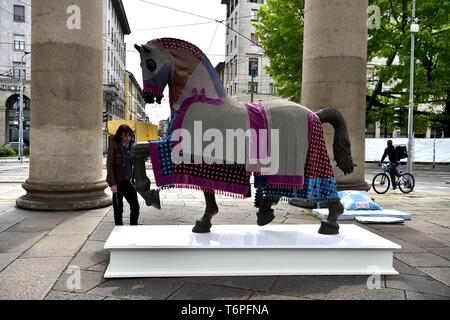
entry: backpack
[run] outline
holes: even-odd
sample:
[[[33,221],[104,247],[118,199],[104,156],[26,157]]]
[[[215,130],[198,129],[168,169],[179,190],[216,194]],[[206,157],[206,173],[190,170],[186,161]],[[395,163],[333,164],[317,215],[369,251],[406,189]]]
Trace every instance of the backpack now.
[[[397,145],[399,146],[395,146],[396,156],[397,159],[400,160],[408,158],[408,154],[407,147],[406,145]]]

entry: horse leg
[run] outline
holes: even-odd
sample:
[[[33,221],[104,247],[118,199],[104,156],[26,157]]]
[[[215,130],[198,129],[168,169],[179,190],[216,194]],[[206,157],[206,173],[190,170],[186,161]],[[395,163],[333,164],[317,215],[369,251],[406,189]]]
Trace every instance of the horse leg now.
[[[256,191],[256,193],[254,203],[255,208],[258,208],[259,210],[262,201],[263,199],[263,192],[261,188],[258,188]]]
[[[262,191],[259,192],[261,192],[256,198],[255,205],[255,207],[257,202],[259,202],[259,210],[257,213],[257,222],[258,226],[264,226],[272,222],[275,218],[274,211],[271,206],[278,204],[279,200],[272,201],[270,200],[264,199],[263,194],[262,196]]]
[[[196,233],[209,233],[211,229],[212,225],[211,221],[213,217],[217,214],[219,210],[216,202],[215,195],[211,193],[204,192],[205,199],[206,203],[206,207],[204,216],[199,220],[198,219],[194,228],[193,227],[193,232]]]
[[[149,156],[149,143],[140,143],[134,145],[132,151],[133,173],[133,181],[136,189],[139,194],[143,197],[145,201],[147,206],[151,206],[159,210],[161,209],[160,199],[159,195],[159,191],[153,190],[150,189],[150,180],[147,176],[146,172],[145,163]]]
[[[339,226],[337,222],[339,216],[344,212],[344,208],[341,202],[337,201],[330,204],[328,209],[329,211],[328,217],[326,221],[321,221],[321,226],[319,230],[319,233],[325,235],[335,235],[339,234]]]

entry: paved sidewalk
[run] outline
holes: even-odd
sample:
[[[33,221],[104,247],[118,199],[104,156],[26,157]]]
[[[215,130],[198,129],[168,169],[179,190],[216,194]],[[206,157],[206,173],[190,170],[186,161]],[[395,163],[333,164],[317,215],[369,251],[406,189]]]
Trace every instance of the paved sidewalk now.
[[[108,263],[109,255],[102,247],[114,227],[112,208],[70,213],[29,212],[15,208],[13,198],[23,192],[18,184],[1,183],[0,190],[0,299],[318,299],[450,299],[450,200],[449,193],[424,190],[405,196],[396,191],[382,196],[371,193],[377,202],[387,208],[394,208],[412,213],[414,219],[404,225],[364,226],[365,228],[401,245],[402,249],[395,253],[395,266],[401,275],[382,277],[381,289],[368,290],[366,276],[304,276],[179,278],[159,279],[127,279],[105,280],[103,275]],[[204,202],[201,192],[188,190],[172,190],[162,192],[163,210],[159,211],[142,206],[141,224],[192,224],[203,214]],[[220,213],[214,219],[214,224],[255,224],[256,216],[251,200],[237,200],[219,196]],[[281,203],[276,209],[276,223],[293,224],[318,224],[318,220],[311,216],[310,211]],[[81,289],[70,289],[75,269],[74,265],[81,270]],[[124,216],[128,217],[128,207]]]

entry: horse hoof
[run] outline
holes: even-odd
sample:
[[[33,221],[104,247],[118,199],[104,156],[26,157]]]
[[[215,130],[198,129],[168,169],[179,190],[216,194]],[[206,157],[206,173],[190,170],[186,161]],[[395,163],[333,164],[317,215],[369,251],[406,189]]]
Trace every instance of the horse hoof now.
[[[338,235],[339,233],[339,225],[336,223],[331,223],[328,221],[322,221],[321,224],[321,226],[319,230],[319,234],[326,235]]]
[[[257,214],[257,225],[261,227],[269,224],[275,219],[274,210],[271,210],[267,212],[263,212],[259,211]]]
[[[150,206],[158,210],[161,210],[161,206],[160,199],[159,190],[151,190],[150,193],[150,197],[146,197],[146,205],[149,206]]]
[[[209,233],[211,229],[212,225],[211,223],[207,223],[201,220],[198,220],[196,223],[196,224],[192,231],[194,233],[202,234],[203,233]]]

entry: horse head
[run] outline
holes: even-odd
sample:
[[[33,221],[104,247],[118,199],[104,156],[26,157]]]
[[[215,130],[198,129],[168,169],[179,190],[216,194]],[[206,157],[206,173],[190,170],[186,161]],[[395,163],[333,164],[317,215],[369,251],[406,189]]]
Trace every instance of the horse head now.
[[[146,44],[141,46],[135,45],[136,50],[140,53],[144,87],[144,98],[146,103],[152,104],[156,102],[160,105],[163,97],[164,97],[163,92],[165,88],[168,84],[171,77],[172,70],[172,66],[169,55],[167,53],[164,49],[160,47],[152,41],[151,41]]]
[[[201,91],[202,88],[206,89],[209,97],[214,98],[222,98],[226,96],[226,92],[214,68],[205,54],[196,46],[188,41],[171,38],[162,38],[153,40],[142,46],[135,45],[135,48],[140,52],[143,77],[145,98],[147,103],[161,102],[164,89],[168,84],[169,87],[170,106],[176,110],[185,99],[190,97],[194,89]]]

